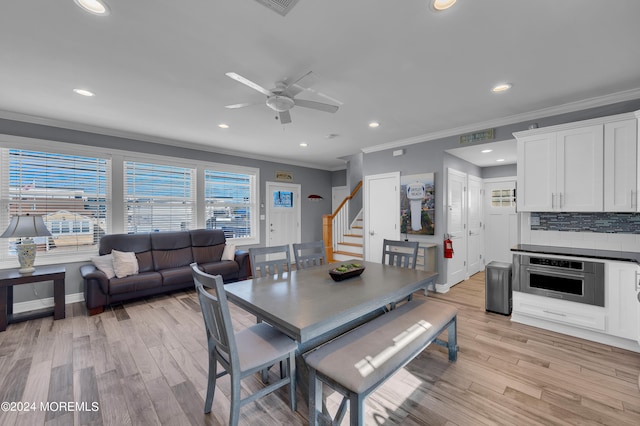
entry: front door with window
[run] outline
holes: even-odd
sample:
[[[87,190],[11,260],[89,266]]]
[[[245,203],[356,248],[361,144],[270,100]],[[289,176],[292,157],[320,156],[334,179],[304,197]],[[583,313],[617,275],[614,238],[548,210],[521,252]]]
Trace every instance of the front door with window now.
[[[300,223],[301,219],[300,196],[300,185],[296,184],[288,184],[273,182],[267,182],[266,187],[266,202],[267,206],[266,213],[266,245],[270,246],[287,245],[301,241],[301,232]]]

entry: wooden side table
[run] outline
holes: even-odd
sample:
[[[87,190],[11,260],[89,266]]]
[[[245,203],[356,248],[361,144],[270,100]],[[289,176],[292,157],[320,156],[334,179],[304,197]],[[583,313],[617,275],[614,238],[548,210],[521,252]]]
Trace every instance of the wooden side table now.
[[[55,320],[61,319],[65,318],[65,267],[57,265],[38,266],[33,273],[26,275],[19,274],[17,269],[0,270],[0,331],[5,331],[9,323],[44,317],[53,314]],[[46,281],[54,281],[54,305],[53,309],[44,309],[13,315],[13,286],[18,285]]]

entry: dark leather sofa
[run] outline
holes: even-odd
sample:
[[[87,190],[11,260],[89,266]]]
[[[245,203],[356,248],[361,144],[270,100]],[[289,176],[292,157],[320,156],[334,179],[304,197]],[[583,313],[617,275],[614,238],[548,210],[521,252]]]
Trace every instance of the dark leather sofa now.
[[[208,273],[222,275],[225,282],[229,282],[246,279],[249,274],[248,252],[236,251],[234,260],[221,260],[226,240],[222,230],[200,230],[138,234],[112,234],[103,236],[100,240],[99,255],[110,254],[112,250],[127,252],[134,252],[138,262],[139,273],[121,278],[116,277],[108,279],[106,274],[96,268],[93,264],[83,265],[80,269],[84,282],[84,293],[86,305],[91,316],[103,312],[106,305],[131,299],[159,294],[186,288],[195,288],[189,264],[196,261],[200,268]]]

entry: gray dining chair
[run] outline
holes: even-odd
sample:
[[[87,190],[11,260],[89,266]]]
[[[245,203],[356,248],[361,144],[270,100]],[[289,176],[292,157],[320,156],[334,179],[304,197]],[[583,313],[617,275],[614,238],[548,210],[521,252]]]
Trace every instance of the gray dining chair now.
[[[234,426],[238,424],[240,407],[264,396],[283,386],[289,385],[290,410],[296,411],[296,390],[295,353],[298,345],[295,341],[266,323],[257,323],[234,334],[227,298],[221,275],[214,276],[200,271],[196,263],[191,263],[192,273],[197,291],[206,329],[209,357],[209,370],[204,412],[210,413],[215,391],[216,379],[228,373],[231,379],[231,402],[229,424]],[[262,371],[279,362],[281,367],[281,379],[244,398],[241,397],[241,380],[255,373]],[[217,373],[218,362],[226,371]],[[210,293],[205,289],[215,289],[215,296]]]
[[[324,242],[320,240],[318,241],[303,243],[296,243],[292,244],[296,266],[296,270],[305,269],[309,267],[327,264],[325,252]]]
[[[288,245],[253,248],[249,248],[249,254],[252,273],[253,277],[263,277],[271,275],[279,275],[285,272],[291,271],[290,249]]]
[[[415,269],[419,247],[419,242],[413,241],[388,240],[384,238],[383,243],[382,263],[405,268]],[[397,303],[405,300],[409,301],[413,299],[411,294],[407,298],[390,304],[390,309],[395,309]]]

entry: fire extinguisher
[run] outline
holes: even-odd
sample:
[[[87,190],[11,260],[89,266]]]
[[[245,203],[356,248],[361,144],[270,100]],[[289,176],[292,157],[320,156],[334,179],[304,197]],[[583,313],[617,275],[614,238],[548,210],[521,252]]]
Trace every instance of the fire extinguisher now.
[[[445,258],[449,259],[454,257],[453,256],[454,251],[452,245],[452,241],[449,237],[449,236],[445,234],[444,247],[444,258]]]

